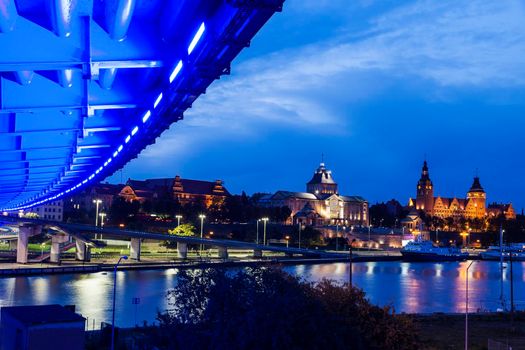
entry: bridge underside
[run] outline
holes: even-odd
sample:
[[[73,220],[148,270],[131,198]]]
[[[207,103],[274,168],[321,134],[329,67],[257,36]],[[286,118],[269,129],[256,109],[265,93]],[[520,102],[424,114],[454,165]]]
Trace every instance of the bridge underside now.
[[[183,114],[214,80],[230,72],[231,62],[273,14],[281,9],[282,0],[2,0],[0,8],[0,210],[19,210],[63,197],[90,183],[99,181],[115,172],[136,156],[174,122],[183,118]]]

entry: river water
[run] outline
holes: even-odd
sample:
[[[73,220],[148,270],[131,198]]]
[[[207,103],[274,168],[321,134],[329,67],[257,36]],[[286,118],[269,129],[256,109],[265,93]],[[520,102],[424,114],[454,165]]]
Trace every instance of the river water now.
[[[368,262],[353,264],[353,280],[356,285],[364,290],[372,302],[379,305],[393,305],[397,312],[418,313],[447,312],[465,312],[466,267],[470,262],[424,263],[384,262]],[[76,305],[77,311],[88,318],[89,329],[100,327],[100,322],[111,322],[111,312],[113,277],[111,273],[98,272],[89,274],[72,274],[0,278],[0,306],[49,304]],[[117,282],[116,325],[121,326],[133,326],[136,322],[141,325],[144,320],[154,323],[157,310],[166,310],[166,292],[177,282],[177,269],[159,270],[118,271]],[[494,311],[502,305],[500,301],[500,271],[498,262],[476,261],[469,270],[469,287],[470,311],[487,310]],[[349,265],[344,263],[286,266],[285,270],[311,281],[315,281],[326,278],[344,282],[348,281]],[[513,266],[514,274],[514,296],[516,308],[521,310],[525,309],[525,263],[515,262]],[[507,305],[510,305],[510,266],[504,269],[503,282],[503,290]],[[133,304],[134,297],[139,299],[139,304]]]

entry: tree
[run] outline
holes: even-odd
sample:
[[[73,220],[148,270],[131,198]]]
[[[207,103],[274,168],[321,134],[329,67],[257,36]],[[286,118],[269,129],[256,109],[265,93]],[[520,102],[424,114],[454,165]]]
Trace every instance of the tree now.
[[[200,348],[217,349],[376,349],[410,350],[418,348],[417,337],[410,319],[406,316],[399,316],[389,307],[381,308],[370,304],[364,292],[347,284],[340,285],[328,280],[315,284],[305,282],[280,270],[264,268],[246,268],[234,274],[223,269],[185,270],[179,272],[177,286],[168,292],[168,305],[172,307],[167,312],[157,314],[160,326],[150,342],[160,349]]]
[[[136,201],[126,201],[124,198],[116,196],[113,201],[111,207],[109,211],[109,219],[114,223],[124,223],[128,224],[140,210],[140,202]]]
[[[324,241],[323,237],[322,232],[313,228],[309,226],[306,226],[301,232],[301,239],[304,245],[307,246],[315,246],[324,245]]]
[[[172,230],[168,230],[169,235],[174,235],[188,237],[195,236],[195,232],[196,232],[195,226],[190,223],[185,223],[179,225],[173,229]]]
[[[173,229],[169,230],[168,229],[168,234],[173,235],[184,237],[190,237],[195,236],[196,229],[195,228],[191,223],[185,223],[179,225]],[[170,240],[166,240],[161,244],[165,247],[173,249],[176,248],[177,242]]]

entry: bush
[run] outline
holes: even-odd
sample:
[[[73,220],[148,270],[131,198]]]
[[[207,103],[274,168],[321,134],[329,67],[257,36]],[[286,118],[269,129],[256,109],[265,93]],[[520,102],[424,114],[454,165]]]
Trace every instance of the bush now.
[[[345,285],[339,285],[327,279],[315,284],[305,282],[280,270],[264,268],[249,268],[234,274],[229,271],[214,269],[181,272],[178,276],[177,286],[167,294],[168,303],[172,309],[158,315],[160,327],[153,340],[160,349],[381,349],[417,349],[416,336],[411,321],[405,316],[396,316],[390,307],[382,308],[370,304],[362,290]]]

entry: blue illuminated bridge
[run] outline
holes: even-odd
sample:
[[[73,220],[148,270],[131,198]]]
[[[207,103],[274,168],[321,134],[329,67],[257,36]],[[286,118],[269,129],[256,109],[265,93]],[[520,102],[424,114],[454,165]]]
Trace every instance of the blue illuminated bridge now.
[[[276,11],[280,11],[284,0],[0,0],[0,211],[24,209],[66,196],[89,184],[103,180],[135,157],[173,123],[183,118],[183,114],[214,80],[230,72],[231,62]]]

